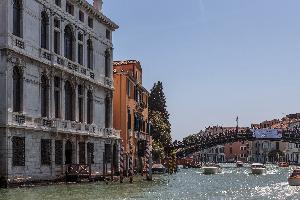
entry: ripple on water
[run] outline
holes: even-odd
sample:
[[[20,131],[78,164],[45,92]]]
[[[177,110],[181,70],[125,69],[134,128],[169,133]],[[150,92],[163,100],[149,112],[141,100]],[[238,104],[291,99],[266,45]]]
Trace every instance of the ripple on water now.
[[[292,172],[292,168],[281,169],[274,166],[268,166],[268,173],[264,176],[258,176],[250,175],[250,168],[227,168],[224,166],[222,174],[208,176],[203,174],[202,170],[198,169],[185,169],[176,174],[172,175],[155,176],[152,182],[143,181],[140,177],[135,177],[134,184],[113,184],[107,185],[100,183],[76,185],[64,185],[44,187],[26,188],[21,188],[6,190],[0,190],[0,200],[29,200],[34,199],[55,200],[59,200],[63,199],[68,200],[97,199],[147,199],[163,199],[186,200],[195,199],[239,199],[252,199],[256,200],[265,199],[300,199],[300,187],[290,187],[287,182],[288,175]]]

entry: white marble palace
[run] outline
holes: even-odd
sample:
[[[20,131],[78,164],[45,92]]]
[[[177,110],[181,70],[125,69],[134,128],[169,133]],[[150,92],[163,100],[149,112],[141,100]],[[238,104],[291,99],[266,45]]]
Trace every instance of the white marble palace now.
[[[118,167],[118,158],[120,133],[112,128],[112,94],[113,90],[112,49],[112,33],[119,27],[102,13],[102,0],[94,0],[93,5],[88,4],[85,0],[0,0],[0,7],[0,147],[0,178],[7,183],[13,183],[17,181],[33,181],[54,180],[63,176],[69,164],[85,164],[90,166],[93,174],[101,174],[110,171],[111,166]]]

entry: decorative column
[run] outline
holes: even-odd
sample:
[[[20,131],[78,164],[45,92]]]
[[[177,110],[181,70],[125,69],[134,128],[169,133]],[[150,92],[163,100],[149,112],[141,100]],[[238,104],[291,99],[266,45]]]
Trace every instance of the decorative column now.
[[[49,50],[50,52],[54,52],[54,47],[53,49],[54,44],[53,46],[54,36],[53,32],[54,30],[54,21],[53,12],[50,12],[49,16],[49,20],[50,22],[49,27],[50,27],[48,31],[49,37]],[[52,60],[53,62],[53,57],[51,58]]]
[[[61,84],[61,93],[60,98],[61,96],[60,101],[61,109],[60,113],[61,119],[63,119],[64,121],[65,117],[65,80],[62,75]]]
[[[84,83],[83,86],[83,123],[87,123],[87,91],[88,89],[86,85]]]
[[[78,94],[78,85],[75,81],[74,91],[75,89],[74,93],[75,95],[74,99],[75,98],[74,102],[75,104],[74,113],[75,117],[74,118],[77,123],[79,120],[79,109]]]
[[[50,86],[49,89],[49,118],[55,118],[55,105],[54,101],[55,103],[54,94],[55,93],[54,90],[55,92],[54,87],[55,89],[54,82],[54,77],[52,73],[51,74],[49,77]]]

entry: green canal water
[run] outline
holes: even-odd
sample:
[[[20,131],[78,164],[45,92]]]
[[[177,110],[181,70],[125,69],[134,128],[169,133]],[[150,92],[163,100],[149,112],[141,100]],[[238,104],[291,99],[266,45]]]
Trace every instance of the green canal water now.
[[[288,185],[287,180],[288,176],[292,171],[292,167],[283,170],[272,165],[267,166],[268,170],[267,175],[257,176],[249,174],[250,168],[235,168],[234,165],[225,165],[222,174],[214,175],[203,175],[201,169],[183,169],[175,175],[168,175],[154,176],[154,180],[150,182],[145,181],[141,178],[135,177],[133,184],[126,183],[124,184],[115,183],[107,185],[103,183],[59,185],[51,186],[43,186],[27,188],[0,189],[0,200],[31,200],[35,199],[50,200],[83,200],[88,199],[92,200],[105,199],[147,199],[151,200],[162,199],[172,199],[176,200],[191,199],[256,199],[254,200],[263,199],[300,199],[300,187],[292,187]]]

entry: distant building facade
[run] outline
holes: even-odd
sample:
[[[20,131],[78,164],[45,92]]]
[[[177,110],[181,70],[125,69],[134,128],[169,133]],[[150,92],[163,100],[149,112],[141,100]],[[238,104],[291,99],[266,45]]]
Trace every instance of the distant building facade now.
[[[112,167],[118,168],[119,132],[112,128],[113,71],[112,66],[112,32],[119,27],[101,12],[102,0],[94,0],[94,7],[85,1],[71,0],[0,0],[0,82],[1,86],[0,111],[0,176],[10,183],[16,180],[52,180],[64,175],[68,164],[91,164],[92,173],[100,174],[104,171],[110,171]],[[107,169],[102,169],[105,161]]]
[[[121,134],[122,144],[124,147],[126,155],[125,162],[126,169],[128,172],[129,162],[129,157],[133,157],[133,166],[138,172],[142,171],[145,165],[145,151],[146,145],[152,146],[152,140],[150,134],[150,124],[148,116],[148,102],[149,92],[142,86],[142,78],[143,74],[140,62],[135,60],[127,60],[125,61],[114,61],[113,65],[114,69],[114,105],[113,103],[114,111],[114,128],[121,130]]]
[[[226,144],[224,148],[225,158],[226,162],[231,162],[240,161],[247,162],[251,160],[251,151],[252,141],[244,141],[240,142],[237,142]]]

